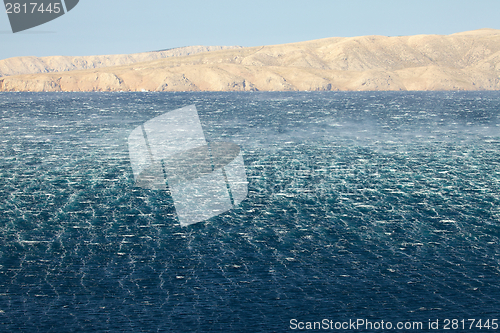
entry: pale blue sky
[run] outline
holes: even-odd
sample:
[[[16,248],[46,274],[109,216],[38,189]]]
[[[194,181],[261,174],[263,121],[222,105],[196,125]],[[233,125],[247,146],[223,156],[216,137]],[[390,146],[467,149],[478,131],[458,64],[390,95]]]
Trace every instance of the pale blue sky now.
[[[254,0],[250,1],[204,0],[80,0],[79,4],[67,14],[51,22],[17,34],[12,34],[6,13],[0,13],[0,59],[17,56],[84,55],[130,53],[149,51],[192,45],[232,45],[251,46],[277,44],[331,37],[345,37],[374,34],[387,36],[425,34],[447,34],[486,27],[500,29],[500,0],[420,0],[416,1],[400,0],[311,0],[307,1],[285,0]]]

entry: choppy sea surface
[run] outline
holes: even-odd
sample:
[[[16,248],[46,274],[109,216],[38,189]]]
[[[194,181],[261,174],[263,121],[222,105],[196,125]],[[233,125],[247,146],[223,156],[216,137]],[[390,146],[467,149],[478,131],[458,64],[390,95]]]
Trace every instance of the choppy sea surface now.
[[[254,93],[0,93],[0,331],[9,332],[273,332],[292,331],[291,319],[301,322],[365,320],[400,322],[423,322],[426,329],[429,320],[462,319],[500,319],[500,92],[330,92]],[[228,140],[241,146],[248,179],[248,196],[238,207],[202,223],[180,227],[171,198],[167,192],[135,188],[126,139],[134,128],[161,114],[191,104],[196,105],[207,141]]]

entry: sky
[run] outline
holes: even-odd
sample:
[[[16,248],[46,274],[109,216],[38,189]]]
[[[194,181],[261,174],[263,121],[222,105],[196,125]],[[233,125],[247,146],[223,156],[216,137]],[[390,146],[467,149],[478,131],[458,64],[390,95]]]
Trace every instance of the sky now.
[[[229,45],[252,46],[280,44],[332,37],[350,37],[364,35],[380,35],[391,36],[425,34],[438,34],[442,35],[483,28],[500,29],[500,0],[417,0],[311,0],[307,1],[287,0],[210,0],[80,0],[79,4],[68,13],[54,20],[23,32],[12,33],[6,12],[0,14],[0,59],[19,56],[40,56],[67,55],[74,56],[135,53],[195,45]]]

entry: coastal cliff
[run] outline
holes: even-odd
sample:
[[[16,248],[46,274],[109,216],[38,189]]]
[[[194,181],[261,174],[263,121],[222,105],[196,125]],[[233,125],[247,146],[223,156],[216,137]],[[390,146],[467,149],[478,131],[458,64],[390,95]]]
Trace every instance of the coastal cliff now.
[[[425,35],[390,37],[382,36],[368,36],[344,38],[331,38],[281,45],[225,49],[157,59],[124,63],[109,61],[99,68],[95,66],[90,69],[63,67],[65,71],[5,76],[0,78],[0,91],[252,91],[365,90],[500,90],[500,30],[481,29],[449,35]],[[13,67],[9,67],[11,73],[17,73]]]

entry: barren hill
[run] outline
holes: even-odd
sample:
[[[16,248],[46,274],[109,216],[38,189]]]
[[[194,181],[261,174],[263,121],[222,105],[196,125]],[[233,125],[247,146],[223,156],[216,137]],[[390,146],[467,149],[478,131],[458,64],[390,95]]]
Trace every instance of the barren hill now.
[[[0,91],[198,91],[234,91],[257,90],[278,91],[299,90],[500,90],[500,30],[482,29],[450,35],[425,35],[394,37],[378,36],[368,36],[345,38],[330,38],[290,44],[224,50],[201,53],[180,57],[174,57],[126,65],[79,71],[0,77]]]
[[[30,56],[9,58],[0,61],[0,77],[6,76],[43,73],[93,69],[105,67],[126,65],[141,62],[145,62],[164,58],[173,57],[186,56],[199,53],[220,50],[242,48],[239,46],[190,46],[158,51],[129,54],[108,55],[86,56],[61,56],[39,57]]]

